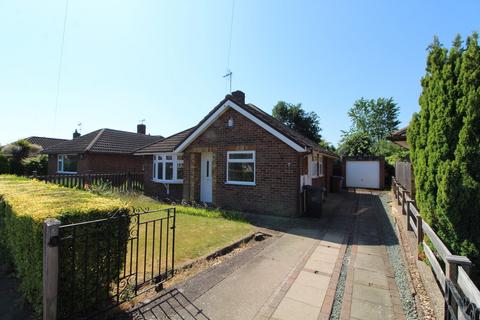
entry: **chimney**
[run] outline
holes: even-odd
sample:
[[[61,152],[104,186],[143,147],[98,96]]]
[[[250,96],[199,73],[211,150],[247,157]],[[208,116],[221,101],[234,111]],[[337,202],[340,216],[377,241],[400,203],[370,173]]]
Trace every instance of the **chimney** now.
[[[236,100],[242,104],[245,104],[245,93],[239,90],[232,92],[231,94]]]
[[[76,128],[75,131],[73,134],[73,139],[80,137],[81,135],[77,130]]]
[[[145,136],[146,132],[146,125],[142,123],[140,124],[138,124],[137,127],[137,133],[142,134],[144,134]]]

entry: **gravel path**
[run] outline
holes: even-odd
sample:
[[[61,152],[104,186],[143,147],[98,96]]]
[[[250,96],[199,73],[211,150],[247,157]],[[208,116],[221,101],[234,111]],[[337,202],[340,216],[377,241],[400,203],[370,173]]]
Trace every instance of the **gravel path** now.
[[[399,290],[400,298],[405,315],[407,320],[412,320],[419,319],[416,307],[415,298],[412,294],[414,292],[411,286],[407,268],[406,268],[400,245],[397,236],[395,232],[394,221],[388,213],[389,207],[387,203],[388,201],[388,195],[382,194],[378,197],[380,201],[375,202],[378,207],[377,212],[384,213],[377,216],[381,228],[384,234],[384,239],[388,245],[385,246],[390,263],[393,269],[397,286]]]

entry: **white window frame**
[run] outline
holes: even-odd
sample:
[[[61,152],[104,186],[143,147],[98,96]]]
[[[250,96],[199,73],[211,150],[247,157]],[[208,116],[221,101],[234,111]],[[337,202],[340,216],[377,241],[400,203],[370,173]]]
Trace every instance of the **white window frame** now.
[[[321,155],[313,155],[313,154],[309,156],[309,175],[313,178],[317,178],[322,177],[324,176],[323,161],[323,156]]]
[[[183,164],[185,160],[179,160],[177,156],[183,156],[183,153],[161,153],[157,154],[153,154],[152,181],[161,183],[178,184],[182,184],[184,179],[177,179],[177,172],[178,164]],[[173,163],[173,170],[172,179],[165,179],[166,173],[166,163]],[[157,170],[157,165],[160,161],[163,165],[162,166],[162,175],[163,179],[158,179]],[[171,160],[167,160],[167,156],[171,156],[172,158]]]
[[[70,174],[77,174],[77,171],[66,171],[62,170],[64,169],[64,160],[65,156],[67,156],[70,154],[58,154],[57,157],[57,173]],[[77,169],[78,171],[78,160],[77,162]],[[73,156],[72,154],[71,156]]]
[[[226,175],[227,179],[226,180],[226,184],[238,185],[242,185],[255,186],[256,184],[256,151],[252,150],[247,150],[249,151],[227,151]],[[253,161],[253,182],[241,181],[230,180],[229,177],[229,163],[252,163]],[[230,159],[230,154],[252,154],[252,159]]]

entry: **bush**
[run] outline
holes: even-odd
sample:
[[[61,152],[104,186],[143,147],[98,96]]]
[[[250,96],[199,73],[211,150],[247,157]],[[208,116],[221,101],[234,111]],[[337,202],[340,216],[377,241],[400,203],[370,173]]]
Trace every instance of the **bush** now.
[[[10,165],[8,160],[3,154],[0,149],[0,174],[10,173]]]
[[[35,172],[39,175],[47,175],[48,169],[48,156],[46,155],[36,155],[38,156],[30,157],[26,158],[22,160],[22,164],[24,168],[24,174],[31,175]]]
[[[42,265],[43,221],[48,218],[55,218],[66,224],[102,218],[113,212],[128,213],[127,205],[119,200],[97,196],[87,192],[68,188],[10,175],[0,175],[0,245],[7,254],[4,258],[9,260],[13,265],[21,283],[20,288],[22,294],[32,305],[39,316],[42,310]],[[85,282],[81,278],[88,278],[80,270],[97,270],[98,265],[93,266],[94,260],[99,261],[108,261],[101,257],[97,260],[92,257],[83,258],[82,254],[91,247],[85,244],[85,250],[80,249],[75,251],[74,261],[82,261],[81,269],[78,264],[76,270],[68,270],[68,264],[61,264],[72,258],[72,246],[60,247],[59,256],[60,265],[59,290],[60,303],[64,297],[77,303],[85,292],[87,297],[93,296],[86,290],[91,290],[95,281],[107,292],[115,275],[113,271],[111,278],[96,279],[90,276]],[[115,239],[127,239],[129,220],[122,224],[116,224],[108,223],[101,225],[97,231],[107,235],[116,235]],[[75,289],[69,287],[70,281],[64,281],[73,277],[76,283],[83,283]],[[82,245],[88,237],[76,239],[77,244]],[[123,259],[113,259],[116,266],[124,263]],[[60,304],[60,315],[62,314],[62,305]],[[86,299],[87,304],[94,301]],[[116,253],[110,252],[111,256]],[[72,307],[76,308],[77,304]]]

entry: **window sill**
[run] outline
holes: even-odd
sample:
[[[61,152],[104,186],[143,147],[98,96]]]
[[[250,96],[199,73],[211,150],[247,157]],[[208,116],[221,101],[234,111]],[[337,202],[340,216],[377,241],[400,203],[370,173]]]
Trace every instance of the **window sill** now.
[[[57,171],[57,174],[73,174],[71,175],[77,174],[77,172],[73,172],[63,171]]]
[[[155,183],[172,184],[183,184],[183,180],[160,180],[152,179],[151,181]]]
[[[226,181],[225,184],[230,185],[234,185],[251,186],[256,186],[256,183],[254,182],[245,182],[237,181],[239,182],[233,181]]]

